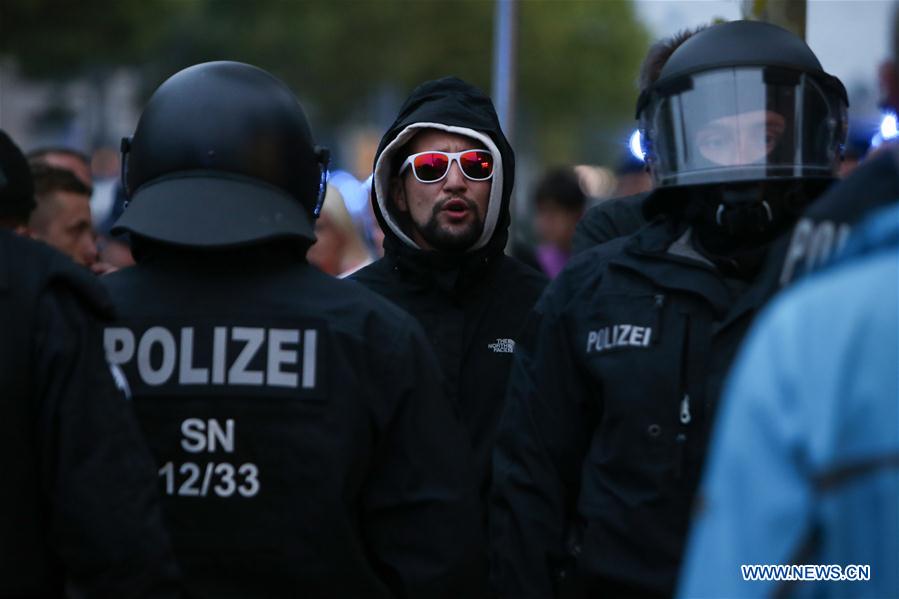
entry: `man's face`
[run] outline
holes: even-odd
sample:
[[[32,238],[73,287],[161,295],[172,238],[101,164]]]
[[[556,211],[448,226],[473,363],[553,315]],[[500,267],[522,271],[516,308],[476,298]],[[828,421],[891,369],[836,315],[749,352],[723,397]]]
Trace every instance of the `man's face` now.
[[[41,214],[34,214],[32,219],[34,236],[70,256],[75,262],[90,267],[97,259],[97,250],[92,229],[89,197],[81,194],[63,191],[55,191],[39,205],[35,212],[41,211]]]
[[[713,163],[724,166],[732,166],[759,163],[774,150],[784,133],[786,126],[784,116],[771,111],[757,110],[719,118],[708,123],[697,132],[695,141],[701,155]]]
[[[423,183],[417,180],[410,167],[391,182],[391,192],[394,204],[399,211],[408,214],[411,222],[411,237],[421,249],[445,251],[464,251],[473,245],[481,235],[488,206],[492,180],[476,181],[469,179],[461,172],[458,162],[452,160],[446,177],[434,183]],[[417,134],[407,146],[408,155],[428,151],[457,152],[474,149],[484,149],[483,144],[471,138],[434,129],[426,129]]]

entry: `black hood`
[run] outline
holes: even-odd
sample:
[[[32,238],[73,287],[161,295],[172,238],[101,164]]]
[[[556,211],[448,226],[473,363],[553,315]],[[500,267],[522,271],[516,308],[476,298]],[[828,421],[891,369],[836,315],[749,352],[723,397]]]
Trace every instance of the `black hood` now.
[[[402,106],[396,119],[380,142],[375,159],[371,198],[374,212],[385,235],[384,247],[387,254],[395,257],[404,258],[404,262],[425,263],[431,267],[455,268],[474,263],[484,263],[484,259],[502,253],[506,244],[510,219],[510,201],[514,178],[514,154],[502,131],[491,99],[483,91],[455,77],[448,77],[424,83],[416,88]],[[389,212],[390,198],[389,190],[390,178],[397,167],[396,152],[404,147],[418,129],[441,129],[482,140],[498,157],[484,228],[484,234],[465,254],[448,254],[420,249],[401,229],[398,223]]]

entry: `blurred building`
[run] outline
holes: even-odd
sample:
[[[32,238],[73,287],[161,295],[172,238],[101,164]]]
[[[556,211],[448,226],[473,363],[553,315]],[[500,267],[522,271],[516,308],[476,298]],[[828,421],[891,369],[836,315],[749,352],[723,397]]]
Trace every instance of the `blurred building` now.
[[[117,147],[120,138],[133,132],[139,113],[138,99],[139,79],[133,72],[123,69],[113,70],[109,76],[50,82],[23,79],[13,60],[0,61],[0,125],[26,152],[42,146],[63,146],[90,154],[100,146]]]

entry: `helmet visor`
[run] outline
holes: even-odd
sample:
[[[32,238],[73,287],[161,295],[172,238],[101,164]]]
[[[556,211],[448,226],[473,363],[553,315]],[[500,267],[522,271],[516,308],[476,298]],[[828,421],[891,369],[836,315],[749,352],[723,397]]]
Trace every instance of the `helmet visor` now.
[[[742,67],[695,74],[664,84],[655,91],[641,117],[645,139],[649,140],[649,156],[657,186],[706,184],[791,178],[831,178],[840,156],[840,147],[845,136],[846,107],[837,94],[831,93],[812,77],[800,72],[772,67]]]

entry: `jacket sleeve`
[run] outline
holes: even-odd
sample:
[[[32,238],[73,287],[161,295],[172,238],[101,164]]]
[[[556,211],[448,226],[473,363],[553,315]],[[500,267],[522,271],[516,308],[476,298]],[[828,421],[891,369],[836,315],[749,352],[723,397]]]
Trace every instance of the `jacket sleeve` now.
[[[629,196],[605,200],[587,210],[577,225],[572,242],[572,253],[577,254],[596,246],[614,239],[632,234],[645,224],[645,220],[642,214],[642,204],[645,194],[641,194],[637,196]]]
[[[363,519],[367,546],[382,578],[398,597],[451,598],[484,596],[487,587],[486,542],[482,528],[470,445],[444,394],[439,366],[418,324],[410,320],[403,326],[392,351],[384,352],[383,373],[393,398],[392,411],[384,420],[364,493]]]
[[[157,493],[155,469],[129,404],[117,389],[103,350],[100,325],[64,284],[51,285],[39,298],[35,357],[37,409],[36,433],[41,454],[41,478],[49,509],[51,543],[62,561],[69,590],[74,596],[166,597],[175,595],[178,574],[168,537],[165,531]]]
[[[610,224],[601,204],[589,208],[577,224],[574,235],[572,239],[572,253],[577,254],[606,241],[615,236],[614,232],[609,230]]]
[[[770,581],[744,581],[741,565],[802,563],[809,540],[813,498],[802,434],[813,414],[803,413],[803,392],[794,385],[809,376],[821,376],[792,362],[809,351],[792,332],[792,323],[802,318],[802,313],[777,311],[759,321],[736,363],[725,391],[710,449],[706,473],[697,501],[697,511],[679,584],[679,597],[772,596],[778,583]],[[801,377],[790,376],[791,372],[805,372]],[[818,405],[825,397],[810,398]]]
[[[569,560],[566,539],[578,493],[580,472],[589,433],[585,408],[590,386],[573,358],[563,317],[553,305],[554,284],[542,298],[531,317],[524,343],[517,345],[505,410],[500,425],[493,463],[493,485],[490,510],[491,584],[501,597],[521,599],[530,597],[546,599],[554,595],[561,571]]]

